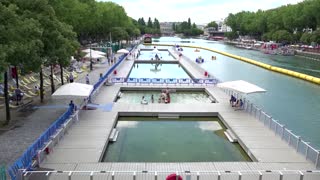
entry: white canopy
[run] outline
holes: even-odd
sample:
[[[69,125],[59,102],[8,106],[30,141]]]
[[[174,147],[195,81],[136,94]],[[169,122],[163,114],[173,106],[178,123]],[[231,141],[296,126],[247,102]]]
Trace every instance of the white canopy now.
[[[104,52],[91,49],[91,53],[99,54],[102,55],[106,55],[106,53]],[[82,50],[82,52],[89,53],[90,53],[90,49],[84,49],[86,50]]]
[[[128,54],[129,52],[129,51],[125,49],[121,49],[117,51],[117,53],[124,54]]]
[[[81,98],[85,98],[89,96],[93,89],[93,85],[91,85],[80,83],[69,83],[64,85],[63,85],[55,91],[52,95],[53,98],[64,99],[69,98],[67,99]]]
[[[238,81],[230,81],[222,83],[217,84],[217,86],[221,88],[233,90],[242,93],[247,94],[254,93],[265,92],[267,91],[255,85],[245,81],[241,80],[236,80]]]
[[[85,58],[89,58],[96,59],[102,58],[106,57],[100,54],[95,51],[92,51],[91,54],[89,53],[84,56]]]

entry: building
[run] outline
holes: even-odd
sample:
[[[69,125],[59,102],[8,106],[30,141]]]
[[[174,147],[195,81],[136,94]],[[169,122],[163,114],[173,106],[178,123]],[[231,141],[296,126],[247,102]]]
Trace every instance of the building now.
[[[169,36],[174,35],[174,31],[172,27],[173,26],[173,22],[161,22],[160,25],[160,30],[162,35],[166,35]]]

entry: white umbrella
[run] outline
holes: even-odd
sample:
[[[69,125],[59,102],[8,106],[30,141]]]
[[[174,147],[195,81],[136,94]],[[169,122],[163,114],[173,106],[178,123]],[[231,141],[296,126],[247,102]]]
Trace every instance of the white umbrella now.
[[[121,49],[117,51],[117,53],[122,54],[128,54],[129,52],[129,51],[125,49]]]
[[[106,55],[106,53],[104,52],[91,49],[91,53],[94,53],[102,55]],[[90,49],[84,49],[86,50],[82,50],[82,52],[89,53],[90,53]]]
[[[217,86],[221,88],[233,90],[241,93],[248,94],[262,92],[266,92],[266,90],[259,87],[255,85],[245,81],[241,80],[236,80],[238,81],[230,81],[222,83],[218,83]]]
[[[94,51],[90,53],[89,53],[84,56],[85,58],[89,58],[96,59],[102,58],[106,57]]]
[[[88,98],[93,89],[93,85],[91,85],[80,83],[69,83],[64,85],[63,85],[55,91],[52,95],[53,98],[61,99],[65,99],[67,98],[71,100],[71,99],[78,98]]]

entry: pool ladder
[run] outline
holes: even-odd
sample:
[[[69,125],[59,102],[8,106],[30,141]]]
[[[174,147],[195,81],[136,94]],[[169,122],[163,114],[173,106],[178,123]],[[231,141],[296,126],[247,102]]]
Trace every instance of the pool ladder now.
[[[111,132],[109,139],[109,141],[114,142],[116,141],[119,134],[119,132],[115,127]]]

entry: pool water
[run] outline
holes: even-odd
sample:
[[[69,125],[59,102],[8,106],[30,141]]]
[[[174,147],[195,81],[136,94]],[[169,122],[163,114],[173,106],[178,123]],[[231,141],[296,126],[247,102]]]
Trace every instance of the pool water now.
[[[224,161],[251,161],[250,159],[237,143],[230,143],[223,134],[224,128],[219,119],[215,117],[183,117],[178,120],[172,119],[160,120],[155,117],[120,117],[116,127],[119,131],[119,135],[117,141],[109,144],[102,161],[105,162],[201,162]]]
[[[153,64],[145,63],[135,63],[129,75],[129,78],[178,78],[176,79],[183,78],[190,78],[190,77],[184,69],[178,64],[173,64],[157,63]]]
[[[139,55],[138,60],[151,60],[151,59],[155,60],[155,54],[150,51],[145,51],[141,50],[140,53],[140,57]],[[167,60],[175,60],[175,58],[168,52],[170,51],[160,51],[157,53],[159,58],[162,60],[166,61]]]
[[[212,100],[209,99],[209,95],[203,91],[178,91],[176,92],[171,92],[170,95],[170,103],[212,103]],[[149,103],[151,103],[151,97],[153,94],[154,98],[154,103],[158,103],[158,99],[160,96],[161,91],[150,91],[147,90],[143,91],[121,91],[122,95],[121,94],[121,98],[117,99],[117,102],[126,103],[138,103],[140,104],[142,97],[143,95],[148,102]]]

